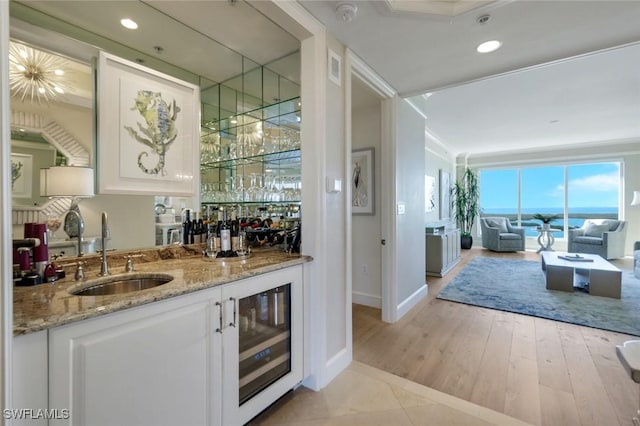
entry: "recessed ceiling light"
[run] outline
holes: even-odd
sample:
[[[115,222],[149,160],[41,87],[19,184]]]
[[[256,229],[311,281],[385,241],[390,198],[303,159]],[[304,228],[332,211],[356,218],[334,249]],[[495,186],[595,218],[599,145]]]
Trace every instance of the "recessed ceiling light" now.
[[[131,19],[127,18],[123,18],[120,22],[122,26],[126,27],[125,28],[133,30],[138,28],[138,24],[134,21]]]
[[[500,48],[502,44],[503,43],[497,40],[490,40],[492,41],[487,41],[478,45],[477,50],[477,52],[482,53],[489,53],[494,51]]]

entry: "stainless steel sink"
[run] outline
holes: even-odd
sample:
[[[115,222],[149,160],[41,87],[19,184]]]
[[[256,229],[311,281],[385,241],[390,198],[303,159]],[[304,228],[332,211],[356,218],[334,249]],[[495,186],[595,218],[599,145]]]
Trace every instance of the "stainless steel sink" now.
[[[74,295],[83,296],[96,296],[122,294],[139,291],[159,286],[167,283],[173,280],[173,276],[165,274],[155,273],[136,273],[134,274],[122,275],[100,278],[92,281],[87,287],[86,283],[84,286],[70,289],[69,292]]]

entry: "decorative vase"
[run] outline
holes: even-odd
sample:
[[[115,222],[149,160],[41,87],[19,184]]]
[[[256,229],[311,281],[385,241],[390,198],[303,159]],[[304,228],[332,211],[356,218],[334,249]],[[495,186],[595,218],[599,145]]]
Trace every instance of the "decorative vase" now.
[[[464,249],[469,249],[472,247],[473,241],[472,236],[468,235],[464,235],[462,236],[461,237],[461,248]]]

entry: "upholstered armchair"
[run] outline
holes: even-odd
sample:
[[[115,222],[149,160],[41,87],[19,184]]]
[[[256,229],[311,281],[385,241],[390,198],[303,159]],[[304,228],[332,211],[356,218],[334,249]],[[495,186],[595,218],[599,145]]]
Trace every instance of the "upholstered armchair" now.
[[[521,251],[525,250],[525,229],[520,227],[514,227],[506,217],[484,217],[480,219],[482,238],[482,243],[483,247],[493,251],[502,252],[506,252]]]
[[[640,279],[640,241],[636,241],[634,244],[634,273],[635,277]]]
[[[626,221],[607,219],[586,219],[581,228],[573,229],[569,229],[568,240],[568,251],[571,253],[584,253],[600,255],[602,258],[609,259],[620,258],[624,256],[624,246],[626,234]]]

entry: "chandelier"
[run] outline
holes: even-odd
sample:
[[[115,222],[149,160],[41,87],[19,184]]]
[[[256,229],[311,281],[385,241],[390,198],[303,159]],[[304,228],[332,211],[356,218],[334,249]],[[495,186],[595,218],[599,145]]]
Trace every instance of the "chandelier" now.
[[[9,77],[10,88],[13,95],[19,97],[21,101],[27,100],[46,103],[64,94],[68,87],[65,76],[65,69],[69,64],[65,59],[15,42],[10,42],[9,51],[10,72]]]

